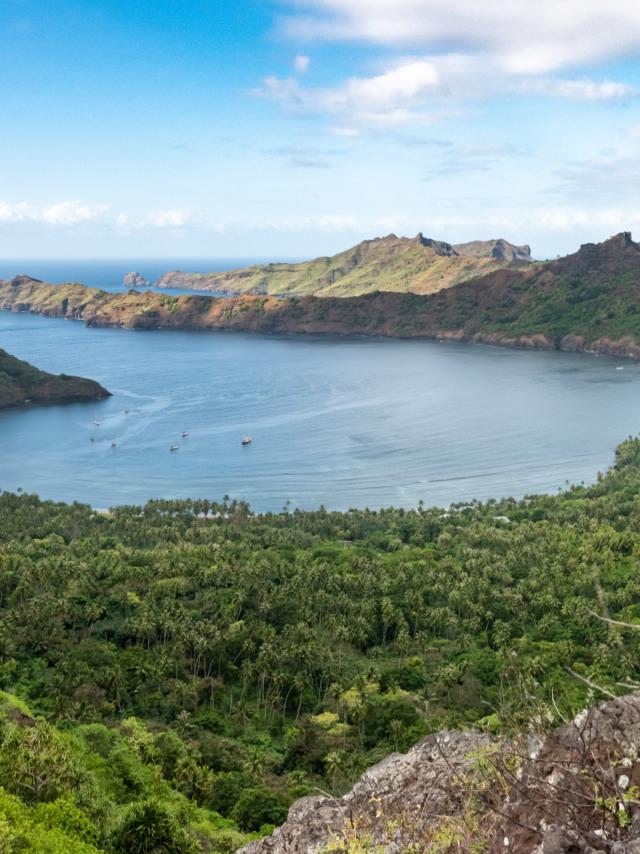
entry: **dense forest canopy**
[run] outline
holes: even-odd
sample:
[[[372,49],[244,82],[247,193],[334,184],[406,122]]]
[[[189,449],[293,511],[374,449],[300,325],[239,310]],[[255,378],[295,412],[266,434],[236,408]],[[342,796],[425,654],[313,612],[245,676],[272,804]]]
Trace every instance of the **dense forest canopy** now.
[[[120,507],[105,515],[81,504],[65,505],[9,493],[0,495],[0,831],[12,851],[43,852],[230,851],[282,821],[292,800],[310,791],[342,791],[366,766],[444,726],[473,726],[505,733],[537,717],[572,713],[591,698],[585,679],[617,694],[638,674],[640,634],[616,628],[593,614],[640,623],[640,441],[630,438],[618,448],[614,467],[591,487],[577,486],[559,494],[438,508],[297,512],[254,515],[246,504],[228,501],[152,501],[144,507]]]

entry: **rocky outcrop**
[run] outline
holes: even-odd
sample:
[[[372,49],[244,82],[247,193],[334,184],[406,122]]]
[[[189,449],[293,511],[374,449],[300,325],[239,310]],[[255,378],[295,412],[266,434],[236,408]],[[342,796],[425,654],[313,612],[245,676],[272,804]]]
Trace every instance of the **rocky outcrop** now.
[[[461,255],[477,258],[490,258],[506,264],[526,264],[532,261],[530,245],[514,245],[501,238],[496,240],[474,241],[453,245],[454,250]]]
[[[0,408],[25,404],[75,402],[105,399],[110,396],[109,392],[98,383],[92,380],[74,376],[50,374],[12,356],[0,348]]]
[[[438,255],[444,257],[450,257],[465,254],[458,251],[450,244],[444,241],[424,237],[422,233],[418,233],[416,240],[418,242],[423,246],[432,249]]]
[[[138,272],[129,272],[124,275],[123,284],[124,286],[130,288],[139,288],[146,287],[151,283],[143,275]]]
[[[461,854],[474,850],[510,854],[640,854],[640,799],[637,794],[640,778],[640,692],[604,703],[577,716],[571,723],[544,736],[528,735],[517,742],[502,742],[476,732],[442,732],[424,739],[404,755],[394,754],[366,772],[349,793],[340,798],[306,797],[292,805],[286,822],[270,836],[241,848],[242,854],[306,854],[350,850],[369,850],[384,854],[412,851],[444,850]]]
[[[599,705],[578,715],[569,725],[552,732],[544,739],[530,738],[516,773],[511,775],[508,795],[501,810],[502,816],[493,841],[492,854],[575,854],[640,854],[640,800],[636,792],[640,781],[640,692]]]
[[[369,838],[377,845],[385,845],[384,851],[404,851],[425,837],[444,817],[460,815],[468,799],[467,779],[475,774],[474,767],[491,743],[487,736],[477,733],[441,732],[418,743],[406,754],[393,754],[366,772],[349,793],[341,798],[305,797],[291,807],[286,823],[268,838],[252,843],[241,850],[245,854],[313,854],[325,850],[330,842],[351,837]]]

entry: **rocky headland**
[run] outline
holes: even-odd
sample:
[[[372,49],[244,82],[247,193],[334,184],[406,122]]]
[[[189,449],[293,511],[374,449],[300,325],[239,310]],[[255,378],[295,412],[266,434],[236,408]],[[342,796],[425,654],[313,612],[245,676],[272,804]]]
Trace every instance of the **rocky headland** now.
[[[28,363],[16,358],[0,348],[0,408],[27,404],[76,402],[106,399],[111,393],[94,380],[64,374],[56,375],[41,370]]]
[[[502,346],[542,350],[562,350],[638,358],[640,354],[640,247],[627,232],[599,244],[585,244],[575,253],[556,260],[512,269],[501,269],[429,295],[377,291],[352,298],[247,296],[219,298],[193,294],[171,295],[130,290],[125,294],[114,294],[76,284],[52,285],[24,276],[0,283],[0,309],[29,312],[80,320],[91,326],[117,326],[135,329],[218,329],[274,334],[313,334],[381,336],[481,342]]]

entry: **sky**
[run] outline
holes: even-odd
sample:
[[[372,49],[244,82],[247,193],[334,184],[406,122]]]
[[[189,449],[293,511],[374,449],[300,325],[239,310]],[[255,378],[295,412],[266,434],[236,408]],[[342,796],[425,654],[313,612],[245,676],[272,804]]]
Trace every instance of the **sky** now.
[[[536,258],[554,257],[626,229],[640,237],[640,4],[635,0],[536,0],[294,0],[0,0],[0,257],[309,257],[334,253],[361,240],[385,234],[424,235],[453,242],[503,237],[517,244],[529,243]]]

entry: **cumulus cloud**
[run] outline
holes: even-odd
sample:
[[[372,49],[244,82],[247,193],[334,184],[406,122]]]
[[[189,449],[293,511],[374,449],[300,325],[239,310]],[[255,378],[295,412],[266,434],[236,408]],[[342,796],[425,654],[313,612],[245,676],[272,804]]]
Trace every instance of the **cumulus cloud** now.
[[[76,200],[67,200],[44,206],[31,205],[25,202],[12,203],[0,200],[0,222],[9,223],[32,222],[53,226],[74,226],[82,223],[93,222],[104,219],[109,210],[108,206],[103,204],[95,205],[86,204]]]
[[[21,222],[28,218],[29,212],[28,206],[25,202],[17,203],[11,203],[4,201],[0,201],[0,222],[8,223],[11,222]]]
[[[151,212],[146,218],[145,223],[156,228],[181,228],[190,223],[190,217],[187,211],[179,209],[165,209]]]
[[[118,210],[114,211],[107,204],[90,204],[77,201],[63,201],[50,204],[36,204],[24,201],[14,202],[0,199],[0,226],[37,226],[49,228],[72,228],[92,225],[104,230],[112,230],[132,232],[151,231],[163,229],[185,229],[219,233],[225,230],[226,225],[215,219],[206,211],[191,211],[180,208],[174,208],[136,212]]]
[[[422,60],[412,60],[392,67],[380,74],[369,77],[351,77],[336,87],[303,87],[296,78],[267,77],[255,94],[276,100],[294,109],[310,112],[322,112],[336,117],[347,116],[350,124],[336,126],[336,132],[343,136],[355,135],[357,126],[371,126],[385,128],[408,124],[431,123],[436,117],[420,108],[427,99],[437,96],[441,82],[439,70],[433,62]]]
[[[640,4],[626,0],[604,10],[601,0],[542,0],[534,5],[528,0],[486,0],[481,4],[473,0],[281,0],[288,10],[280,23],[296,39],[354,40],[393,48],[402,53],[379,74],[349,78],[331,88],[304,87],[298,78],[267,77],[258,93],[275,99],[294,109],[349,116],[350,120],[335,123],[337,133],[361,132],[364,128],[386,129],[437,121],[449,115],[453,105],[502,94],[526,94],[593,102],[619,102],[636,96],[636,91],[624,82],[566,74],[572,68],[584,69],[610,60],[640,53]]]
[[[74,225],[85,222],[93,221],[99,218],[108,211],[108,206],[104,205],[92,205],[84,204],[78,201],[63,201],[46,208],[42,211],[39,218],[45,223],[51,225]]]
[[[474,0],[333,0],[291,0],[281,23],[287,32],[299,39],[355,40],[402,48],[423,47],[440,52],[458,51],[489,54],[499,57],[504,68],[516,73],[544,73],[567,66],[592,63],[633,54],[640,50],[640,7],[635,0],[619,0],[617,4],[604,5],[601,0],[539,0],[535,4],[527,0],[484,0],[483,4]]]
[[[637,96],[639,92],[627,84],[608,80],[557,78],[547,75],[527,75],[507,73],[502,66],[500,58],[459,53],[399,60],[381,73],[370,76],[353,76],[332,87],[305,86],[295,77],[281,78],[274,76],[267,77],[255,94],[278,101],[290,110],[325,114],[334,121],[334,132],[343,135],[354,135],[367,128],[387,130],[404,126],[436,123],[460,112],[468,101],[499,95],[526,94],[593,102],[620,102]]]

